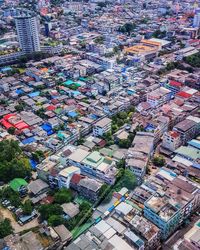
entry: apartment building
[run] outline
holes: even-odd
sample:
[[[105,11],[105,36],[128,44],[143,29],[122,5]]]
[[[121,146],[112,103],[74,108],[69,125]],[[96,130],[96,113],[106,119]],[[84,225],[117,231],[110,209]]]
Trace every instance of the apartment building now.
[[[163,87],[159,87],[161,88],[158,88],[147,94],[147,102],[153,107],[158,107],[166,103],[170,100],[172,92],[170,90]]]
[[[96,123],[94,124],[93,129],[93,135],[97,137],[99,136],[103,136],[103,135],[111,130],[111,126],[112,120],[106,117],[100,120]]]

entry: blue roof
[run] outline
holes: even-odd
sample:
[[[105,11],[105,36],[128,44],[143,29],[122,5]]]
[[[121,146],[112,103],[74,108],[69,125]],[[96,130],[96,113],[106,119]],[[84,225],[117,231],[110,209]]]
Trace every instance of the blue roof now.
[[[29,161],[32,169],[35,170],[36,170],[36,168],[37,164],[35,160],[31,159]]]
[[[41,126],[41,127],[44,131],[48,132],[52,130],[52,126],[50,124],[46,123]]]
[[[35,216],[36,213],[33,211],[31,215],[27,215],[19,217],[19,220],[23,223],[25,223],[26,222],[34,216]]]
[[[78,91],[72,91],[72,94],[75,96],[82,94]]]
[[[148,132],[154,131],[155,127],[151,124],[149,124],[145,127],[145,131],[149,131]]]
[[[19,95],[19,94],[23,94],[25,92],[23,90],[19,89],[18,88],[15,92]]]
[[[22,140],[22,142],[24,145],[29,144],[36,141],[34,137],[32,137]]]
[[[94,114],[90,114],[88,117],[94,120],[98,119],[99,117],[98,116]]]
[[[54,131],[53,130],[49,130],[47,133],[48,136],[54,134]]]
[[[78,116],[78,114],[74,111],[70,111],[66,114],[69,116],[73,118]]]
[[[30,97],[34,97],[39,96],[40,92],[41,91],[36,91],[38,92],[33,92],[27,95]]]
[[[189,145],[198,149],[200,149],[200,141],[195,139],[194,139],[190,141],[189,140],[188,145]]]
[[[1,71],[1,72],[5,72],[13,69],[10,67],[4,67],[6,68],[2,68]]]

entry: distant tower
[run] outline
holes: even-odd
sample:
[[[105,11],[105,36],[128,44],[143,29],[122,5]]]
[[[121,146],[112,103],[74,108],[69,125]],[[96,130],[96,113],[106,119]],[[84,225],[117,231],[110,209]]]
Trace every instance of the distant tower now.
[[[36,14],[33,12],[26,10],[20,10],[18,15],[15,17],[15,21],[16,25],[18,39],[20,46],[21,50],[26,53],[30,53],[38,51],[40,51],[40,47],[39,30],[38,20]]]
[[[193,21],[193,27],[195,27],[200,28],[200,9],[196,9]]]

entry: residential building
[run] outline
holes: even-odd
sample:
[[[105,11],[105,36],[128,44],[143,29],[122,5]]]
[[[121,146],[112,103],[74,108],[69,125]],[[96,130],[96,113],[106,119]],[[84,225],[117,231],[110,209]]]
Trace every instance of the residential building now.
[[[149,159],[152,154],[154,146],[154,135],[153,133],[141,132],[137,132],[137,133],[132,143],[132,147],[130,148],[129,149],[125,158],[126,160],[126,167],[132,171],[139,179],[143,178],[146,172],[146,167]]]
[[[79,168],[74,166],[70,166],[70,167],[65,168],[58,173],[58,187],[61,188],[66,188],[68,189],[70,185],[70,181],[74,174],[80,174],[80,170]]]
[[[159,191],[158,191],[145,201],[144,206],[145,204],[144,211],[144,216],[155,224],[161,231],[161,235],[162,239],[168,238],[183,222],[186,219],[197,209],[198,209],[200,200],[199,186],[193,183],[188,181],[182,177],[175,177],[168,175],[168,178],[164,173],[163,178],[171,179],[171,182],[168,181],[167,189],[164,195]]]
[[[111,126],[112,120],[108,118],[104,118],[100,120],[94,124],[93,129],[93,135],[98,137],[99,136],[103,136],[103,135],[111,130]]]
[[[117,171],[115,167],[115,163],[111,158],[107,157],[103,157],[99,152],[95,151],[92,152],[92,153],[80,148],[76,148],[78,149],[72,153],[68,158],[69,159],[69,163],[80,168],[82,173],[89,176],[93,176],[99,179],[104,181],[109,184],[114,184],[115,180],[115,176],[117,172]]]
[[[170,100],[172,92],[170,90],[163,87],[159,87],[161,88],[158,88],[147,94],[147,102],[153,107],[157,107],[162,105],[166,103]]]
[[[179,239],[178,240],[173,246],[173,249],[176,250],[188,249],[198,250],[200,247],[200,220],[198,220],[192,228],[185,234],[183,238]]]
[[[145,249],[157,249],[160,245],[160,229],[148,220],[143,217],[144,216],[135,215],[131,221],[130,220],[129,224],[134,232],[140,236],[143,240],[145,244]]]
[[[170,132],[165,132],[163,136],[162,147],[168,150],[173,152],[180,146],[182,142],[181,141],[181,137],[179,133],[175,131],[168,131]]]
[[[175,131],[179,133],[181,137],[181,139],[183,143],[184,144],[192,139],[196,136],[197,136],[200,131],[200,119],[196,117],[190,116],[186,119],[180,122],[173,127],[173,131]]]
[[[70,187],[78,192],[80,195],[85,197],[90,200],[95,201],[97,200],[99,196],[99,193],[101,186],[104,184],[94,179],[78,174],[74,174],[70,182]]]
[[[20,10],[19,14],[15,17],[16,28],[17,30],[17,34],[21,50],[25,53],[30,53],[40,51],[40,44],[39,33],[38,20],[36,14],[28,10]]]

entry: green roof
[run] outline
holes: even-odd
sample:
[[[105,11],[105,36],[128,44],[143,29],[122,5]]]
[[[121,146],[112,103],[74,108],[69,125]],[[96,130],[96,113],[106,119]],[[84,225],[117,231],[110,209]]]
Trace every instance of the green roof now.
[[[97,168],[99,164],[101,164],[104,160],[104,158],[99,152],[95,151],[93,152],[86,157],[83,161],[83,163],[91,166],[95,168]]]
[[[114,153],[114,151],[108,148],[102,148],[102,150],[101,148],[99,152],[103,155],[107,156],[112,157]]]
[[[177,153],[186,157],[190,159],[197,160],[200,156],[200,150],[193,147],[187,146],[182,146],[180,147],[174,152]]]
[[[25,186],[29,185],[28,184],[24,179],[20,178],[16,178],[12,180],[9,184],[12,190],[15,191],[19,191],[20,187]]]

